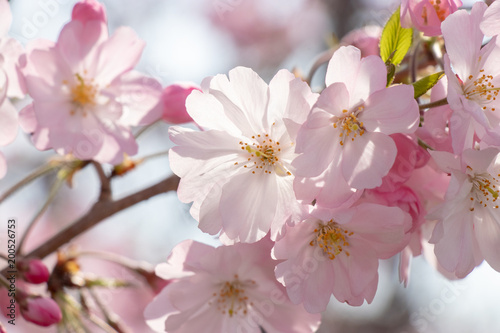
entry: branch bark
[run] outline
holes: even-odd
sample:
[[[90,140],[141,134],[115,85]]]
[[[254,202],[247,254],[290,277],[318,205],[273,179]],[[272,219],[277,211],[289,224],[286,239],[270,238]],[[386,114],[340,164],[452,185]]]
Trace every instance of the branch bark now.
[[[26,257],[37,258],[43,258],[55,251],[63,245],[69,242],[74,238],[88,230],[106,218],[111,216],[116,213],[126,209],[140,202],[148,199],[154,196],[171,191],[176,191],[179,183],[179,178],[173,175],[150,187],[137,192],[119,200],[109,201],[97,201],[87,213],[72,224],[61,231],[46,242],[26,255]]]

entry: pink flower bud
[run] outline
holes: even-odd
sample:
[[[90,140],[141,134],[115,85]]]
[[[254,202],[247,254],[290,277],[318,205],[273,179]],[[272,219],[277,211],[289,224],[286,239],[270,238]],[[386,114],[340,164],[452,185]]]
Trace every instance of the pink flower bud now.
[[[352,31],[343,37],[340,43],[342,45],[352,45],[358,48],[361,52],[363,57],[371,55],[379,55],[379,47],[380,39],[382,32],[382,28],[378,26],[371,25],[358,29]]]
[[[44,283],[48,281],[50,274],[48,269],[44,263],[40,260],[36,259],[29,260],[23,261],[19,263],[18,268],[21,273],[24,280],[30,283],[37,284]]]
[[[77,20],[83,23],[96,20],[106,23],[107,19],[105,10],[102,4],[95,0],[83,0],[76,4],[73,9],[72,16],[72,20]]]
[[[21,313],[24,319],[37,325],[46,327],[58,323],[62,318],[62,314],[60,309],[57,303],[53,299],[44,297],[31,297],[27,298],[21,308]]]
[[[189,83],[179,83],[177,84],[173,84],[165,88],[162,94],[162,100],[164,108],[163,113],[163,120],[168,123],[177,124],[185,123],[193,121],[187,112],[185,104],[187,96],[194,90],[202,91],[198,87],[193,84]]]
[[[413,25],[427,36],[437,36],[442,34],[441,29],[441,23],[451,14],[458,10],[458,8],[462,6],[462,0],[402,0],[400,12],[401,22],[402,27],[409,28]]]

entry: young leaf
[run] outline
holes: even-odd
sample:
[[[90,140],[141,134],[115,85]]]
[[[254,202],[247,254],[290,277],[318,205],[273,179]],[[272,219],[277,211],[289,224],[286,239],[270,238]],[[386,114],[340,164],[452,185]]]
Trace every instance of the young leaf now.
[[[414,91],[414,97],[415,99],[423,95],[429,90],[444,76],[444,72],[442,70],[441,72],[435,73],[425,77],[413,83]]]
[[[399,65],[404,58],[412,43],[412,28],[402,28],[400,22],[400,10],[399,7],[390,18],[384,28],[382,33],[380,45],[380,53],[381,57],[384,62],[389,61],[396,66]]]

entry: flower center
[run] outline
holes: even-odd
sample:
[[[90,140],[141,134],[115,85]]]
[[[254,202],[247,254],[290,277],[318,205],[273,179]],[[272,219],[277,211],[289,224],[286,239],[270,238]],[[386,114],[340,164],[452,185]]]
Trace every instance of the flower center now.
[[[247,158],[247,163],[243,165],[246,168],[253,168],[256,170],[252,170],[252,174],[256,174],[256,172],[263,170],[265,174],[272,174],[274,172],[279,176],[287,176],[292,175],[281,160],[279,156],[281,155],[281,149],[280,142],[271,140],[268,134],[261,135],[251,136],[254,142],[249,144],[249,143],[241,141],[239,143],[242,150],[246,150],[249,155]],[[237,166],[240,163],[236,162]]]
[[[344,252],[347,256],[350,256],[350,253],[344,249],[350,245],[348,241],[348,237],[352,236],[354,233],[344,229],[339,226],[339,224],[331,220],[326,224],[320,223],[318,227],[314,230],[315,238],[308,244],[311,246],[319,246],[328,257],[331,260],[335,259],[335,257]]]
[[[76,73],[75,75],[77,80],[76,84],[69,88],[71,101],[74,106],[79,109],[85,109],[83,108],[88,105],[95,106],[98,93],[98,86],[94,83],[94,79],[87,80],[83,78],[80,74]],[[69,81],[64,80],[63,84],[67,86]],[[73,115],[77,112],[75,110],[71,110],[71,114]],[[87,116],[85,110],[83,110],[83,116]]]
[[[438,17],[441,22],[444,21],[447,16],[447,10],[443,8],[441,8],[441,0],[429,0],[429,4],[433,7]],[[428,23],[428,17],[427,8],[424,4],[424,6],[422,9],[422,14],[421,16],[426,26]]]
[[[499,93],[500,89],[496,87],[492,82],[494,76],[484,74],[484,69],[480,69],[480,76],[473,81],[471,80],[474,78],[472,74],[468,77],[469,81],[463,88],[466,99],[472,100],[482,105],[482,109],[485,110],[490,109],[491,111],[495,111],[495,107],[488,107],[484,104],[489,104],[495,101]]]
[[[217,299],[215,301],[217,308],[223,314],[227,314],[231,317],[240,314],[246,315],[248,311],[248,307],[253,305],[245,294],[245,288],[251,287],[255,287],[256,284],[254,280],[240,281],[236,273],[233,281],[227,281],[222,284],[219,293],[214,293],[213,296]],[[209,305],[214,304],[210,300]]]
[[[356,113],[352,112],[343,117],[339,118],[335,117],[333,120],[333,127],[341,131],[339,135],[341,139],[339,144],[343,146],[346,141],[350,137],[352,142],[357,135],[362,136],[365,132],[362,121],[361,123],[357,118],[357,114],[364,110],[363,106],[359,106]],[[342,113],[348,113],[349,111],[344,109]]]
[[[472,168],[467,165],[467,169],[471,172],[468,176],[473,186],[470,195],[470,199],[473,203],[478,203],[484,207],[490,206],[493,208],[500,208],[496,202],[498,199],[500,191],[499,187],[500,185],[499,180],[488,173],[482,173],[480,174],[472,173]],[[474,207],[471,207],[470,210],[474,212]],[[498,176],[500,177],[500,173]]]

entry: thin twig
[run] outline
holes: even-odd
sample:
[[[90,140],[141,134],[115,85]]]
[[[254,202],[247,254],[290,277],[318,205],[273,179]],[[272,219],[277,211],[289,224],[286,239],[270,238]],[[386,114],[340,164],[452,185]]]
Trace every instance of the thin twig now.
[[[411,82],[416,82],[417,78],[418,64],[417,62],[418,58],[418,53],[422,41],[420,40],[419,39],[414,48],[414,50],[411,56],[411,64],[410,68]]]
[[[447,98],[443,98],[443,99],[433,102],[425,104],[423,104],[419,105],[419,109],[422,110],[437,107],[449,104]]]
[[[118,264],[124,267],[134,271],[141,270],[153,271],[155,266],[145,261],[137,261],[124,256],[118,255],[118,254],[100,251],[83,251],[76,254],[75,256],[81,257],[82,256],[90,256]]]
[[[158,120],[153,123],[149,125],[143,127],[135,134],[135,138],[136,140],[146,132],[148,131],[155,126],[160,122],[163,120]]]
[[[436,40],[435,41],[431,43],[431,45],[430,50],[434,58],[441,68],[442,69],[444,69],[443,56],[443,55],[440,43]]]
[[[54,169],[58,168],[58,166],[49,164],[46,164],[32,172],[32,173],[25,178],[20,181],[7,190],[1,197],[0,195],[0,203],[2,202],[20,189],[39,177],[44,175],[44,174],[48,173]]]
[[[306,82],[310,85],[313,77],[316,72],[323,64],[328,63],[328,62],[332,57],[334,53],[338,48],[339,47],[333,47],[318,55],[312,67],[309,72]]]
[[[64,179],[58,177],[55,183],[51,187],[48,198],[44,204],[40,209],[35,215],[29,224],[27,228],[22,236],[18,246],[18,253],[22,253],[22,249],[25,242],[33,228],[36,224],[39,219],[46,211],[54,199],[59,190],[64,183]]]
[[[120,318],[106,306],[99,295],[95,291],[93,288],[88,288],[89,293],[94,300],[97,306],[101,311],[107,324],[112,328],[118,333],[131,333],[131,330],[127,327],[125,325],[121,324],[119,320]]]

